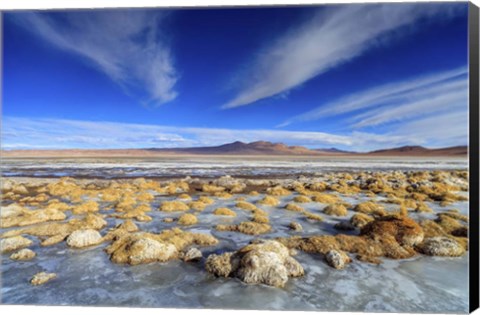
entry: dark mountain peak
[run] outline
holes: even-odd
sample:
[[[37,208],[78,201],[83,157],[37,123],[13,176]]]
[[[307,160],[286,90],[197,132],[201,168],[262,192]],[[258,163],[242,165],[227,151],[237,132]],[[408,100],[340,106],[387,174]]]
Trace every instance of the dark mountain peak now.
[[[248,145],[255,146],[270,146],[275,145],[271,142],[267,141],[256,141],[248,143]]]
[[[225,145],[245,145],[247,144],[241,141],[235,141],[235,142],[224,144]]]
[[[425,147],[416,145],[416,146],[411,145],[407,145],[405,146],[397,147],[395,148],[391,148],[379,150],[372,151],[371,153],[386,152],[425,152],[430,150],[426,148]]]

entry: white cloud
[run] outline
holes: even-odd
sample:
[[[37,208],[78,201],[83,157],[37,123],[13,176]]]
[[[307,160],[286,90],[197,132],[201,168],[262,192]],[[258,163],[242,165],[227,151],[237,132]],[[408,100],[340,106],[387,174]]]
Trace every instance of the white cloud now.
[[[13,13],[16,19],[27,28],[52,44],[61,49],[75,53],[85,58],[123,88],[127,93],[139,97],[143,103],[154,106],[171,101],[176,98],[177,92],[173,89],[179,77],[173,65],[170,49],[159,33],[160,15],[143,10],[87,10],[85,11],[73,11],[62,13],[53,13],[49,15],[38,12],[27,12]]]
[[[301,145],[314,148],[335,147],[359,151],[366,151],[389,147],[411,144],[443,146],[450,145],[465,145],[468,139],[466,134],[467,126],[464,122],[468,117],[466,113],[459,112],[451,116],[445,115],[413,123],[384,134],[378,134],[362,132],[353,132],[346,135],[342,135],[319,132],[271,130],[243,130],[210,128],[176,127],[154,125],[55,119],[3,117],[2,149],[89,148],[149,148],[205,146],[219,145],[236,141],[250,142],[261,140],[276,142],[281,142],[291,145]]]
[[[318,12],[310,21],[276,41],[273,45],[263,50],[252,66],[244,87],[236,97],[224,104],[222,108],[232,108],[247,105],[255,102],[287,91],[330,69],[346,62],[362,54],[373,46],[381,45],[400,29],[410,27],[420,19],[427,20],[432,17],[449,17],[465,7],[460,5],[442,4],[429,5],[423,4],[359,4],[337,5]]]
[[[349,113],[355,114],[349,119],[350,127],[359,128],[378,125],[394,121],[401,121],[407,119],[419,118],[423,116],[456,109],[466,109],[468,102],[468,72],[465,66],[457,69],[421,76],[397,82],[387,84],[351,94],[320,106],[312,110],[288,119],[277,127],[283,127],[295,123],[317,120],[323,118]]]
[[[468,112],[466,108],[452,112],[448,112],[409,122],[397,127],[392,133],[402,137],[408,137],[412,139],[416,139],[422,144],[428,143],[430,147],[443,147],[461,145],[467,145],[469,132]]]

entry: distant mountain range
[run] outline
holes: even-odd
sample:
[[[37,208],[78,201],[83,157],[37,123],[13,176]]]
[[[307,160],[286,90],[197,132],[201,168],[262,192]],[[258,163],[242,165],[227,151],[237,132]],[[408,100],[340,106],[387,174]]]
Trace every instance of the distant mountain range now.
[[[221,155],[225,154],[229,155],[233,154],[234,155],[308,155],[317,154],[317,152],[301,146],[288,146],[282,143],[274,143],[266,141],[258,141],[249,143],[245,143],[240,141],[239,141],[218,146],[204,147],[178,148],[154,149],[150,149],[148,150],[159,152],[188,153],[186,154],[216,154]]]
[[[339,156],[386,156],[390,157],[401,156],[429,157],[436,156],[465,156],[469,153],[467,146],[459,146],[436,149],[431,149],[419,146],[406,146],[395,148],[379,150],[363,153],[345,151],[334,148],[311,149],[301,146],[288,146],[282,143],[274,143],[266,141],[259,141],[248,143],[238,141],[217,146],[202,147],[174,148],[123,149],[76,149],[54,150],[4,150],[1,152],[3,157],[143,157],[141,156],[149,157],[165,155],[274,155]]]
[[[374,151],[368,153],[369,155],[390,156],[400,156],[404,155],[411,156],[460,156],[468,154],[468,146],[458,146],[443,148],[434,149],[430,149],[420,146],[405,146],[401,147]]]

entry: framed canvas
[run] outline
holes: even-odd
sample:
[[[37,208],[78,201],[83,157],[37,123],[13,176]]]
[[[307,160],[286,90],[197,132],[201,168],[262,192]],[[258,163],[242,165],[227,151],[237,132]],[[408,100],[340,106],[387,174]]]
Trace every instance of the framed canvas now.
[[[291,5],[2,10],[1,218],[0,223],[1,269],[1,303],[5,305],[95,306],[194,309],[312,311],[322,312],[467,313],[478,309],[479,203],[479,9],[470,2],[412,2]]]

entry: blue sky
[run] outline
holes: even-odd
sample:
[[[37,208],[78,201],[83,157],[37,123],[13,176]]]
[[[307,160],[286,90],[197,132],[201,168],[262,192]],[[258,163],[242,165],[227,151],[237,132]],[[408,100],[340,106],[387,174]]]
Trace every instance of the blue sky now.
[[[3,86],[2,149],[178,147],[216,145],[238,140],[246,142],[264,140],[317,148],[331,147],[361,151],[405,145],[439,147],[468,144],[468,82],[467,3],[354,4],[281,8],[105,10],[59,11],[28,11],[3,13]]]

